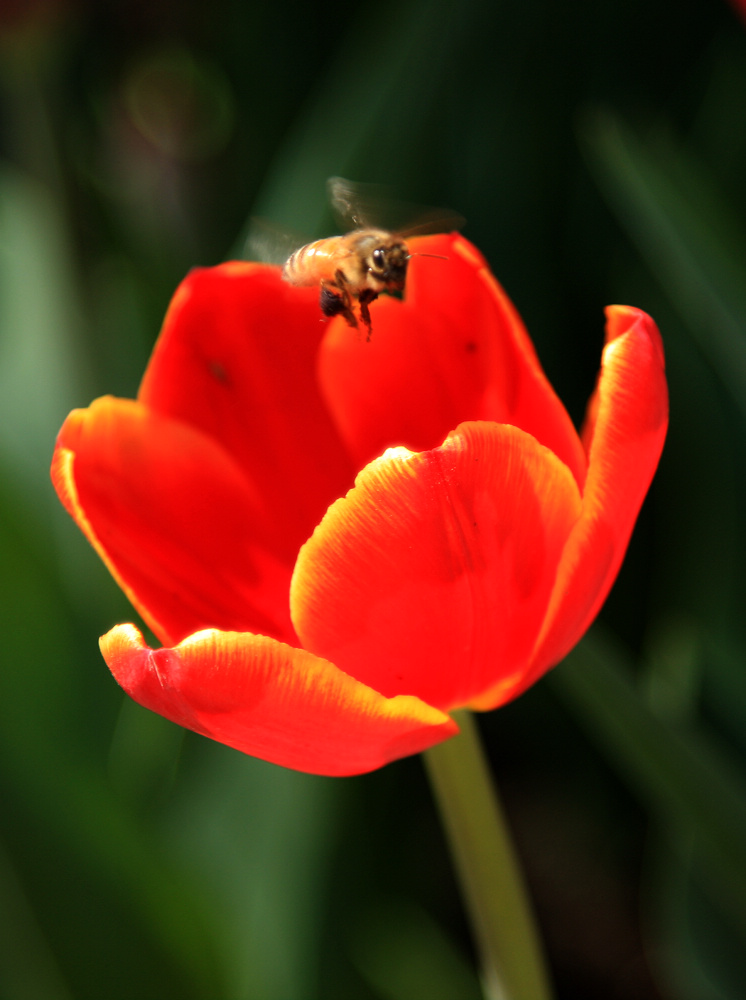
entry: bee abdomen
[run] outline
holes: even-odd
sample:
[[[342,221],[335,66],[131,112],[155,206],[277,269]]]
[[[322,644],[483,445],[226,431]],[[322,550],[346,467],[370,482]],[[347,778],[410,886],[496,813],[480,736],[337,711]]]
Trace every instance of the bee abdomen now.
[[[327,242],[326,240],[319,240],[301,247],[290,255],[282,268],[282,277],[291,283],[297,285],[313,285],[319,282],[318,272],[320,259],[317,255],[323,244]]]

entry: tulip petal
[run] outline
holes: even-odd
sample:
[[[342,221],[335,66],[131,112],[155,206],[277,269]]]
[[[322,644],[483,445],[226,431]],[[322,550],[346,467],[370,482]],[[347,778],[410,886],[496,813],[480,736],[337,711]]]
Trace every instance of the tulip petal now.
[[[262,542],[262,526],[268,518],[242,471],[216,443],[197,430],[155,414],[137,402],[106,397],[70,415],[60,432],[51,477],[63,502],[139,612],[163,642],[172,643],[202,627],[216,627],[265,632],[294,642],[295,634],[289,618],[288,595],[292,563],[281,562]]]
[[[642,502],[658,465],[668,423],[668,398],[661,338],[654,321],[642,311],[631,307],[613,306],[607,309],[606,345],[597,389],[590,403],[583,438],[588,449],[589,467],[583,498],[583,513],[571,536],[561,562],[545,626],[539,640],[525,687],[563,658],[587,630],[600,609],[618,573]]]
[[[418,452],[438,446],[452,429],[464,421],[484,420],[520,426],[561,458],[582,487],[587,460],[571,420],[543,373],[523,323],[476,248],[456,234],[410,240],[412,254],[404,302],[384,295],[371,306],[373,330],[370,342],[353,334],[341,320],[330,325],[319,354],[319,377],[325,400],[359,469],[389,447],[401,445]],[[416,254],[436,254],[448,259],[440,260]]]
[[[220,443],[244,471],[274,515],[266,527],[268,542],[285,558],[294,562],[300,544],[308,537],[330,503],[350,487],[356,472],[321,399],[316,376],[316,354],[327,323],[319,309],[318,289],[296,288],[281,280],[279,267],[235,262],[191,272],[174,295],[137,398],[154,411],[193,426]]]
[[[332,505],[308,543],[300,551],[291,586],[291,617],[304,647],[335,662],[342,669],[387,695],[412,694],[444,710],[464,705],[502,678],[520,678],[543,620],[563,547],[581,511],[580,493],[569,470],[556,456],[519,428],[487,423],[467,423],[456,429],[440,448],[418,454],[395,448],[363,469],[349,494]]]
[[[119,625],[101,638],[101,650],[116,680],[138,703],[188,728],[251,755],[299,771],[333,776],[363,773],[422,750],[457,733],[457,725],[447,716],[413,697],[386,698],[348,676],[328,661],[263,636],[208,630],[190,636],[174,648],[150,649],[134,625]]]

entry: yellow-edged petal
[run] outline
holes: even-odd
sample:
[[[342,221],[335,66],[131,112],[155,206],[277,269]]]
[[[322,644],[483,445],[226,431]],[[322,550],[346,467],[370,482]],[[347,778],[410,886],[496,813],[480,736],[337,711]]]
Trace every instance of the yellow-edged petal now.
[[[212,630],[199,631],[172,648],[150,649],[135,625],[118,625],[101,638],[101,650],[116,680],[137,702],[183,726],[256,757],[300,771],[333,776],[363,773],[424,749],[457,733],[457,726],[447,715],[413,697],[387,698],[342,672],[333,664],[310,653],[260,635]]]

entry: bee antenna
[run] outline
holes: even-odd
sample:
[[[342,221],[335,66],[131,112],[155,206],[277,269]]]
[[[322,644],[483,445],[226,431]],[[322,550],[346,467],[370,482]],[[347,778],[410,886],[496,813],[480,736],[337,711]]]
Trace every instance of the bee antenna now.
[[[408,260],[415,256],[421,256],[444,260],[448,260],[449,258],[445,256],[425,253],[408,253]]]

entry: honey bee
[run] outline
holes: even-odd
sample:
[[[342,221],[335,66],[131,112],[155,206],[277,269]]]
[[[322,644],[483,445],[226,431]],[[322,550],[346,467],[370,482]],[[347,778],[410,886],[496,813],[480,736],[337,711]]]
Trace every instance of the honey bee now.
[[[384,291],[403,291],[405,284],[408,264],[411,255],[405,241],[398,236],[382,229],[360,228],[343,235],[315,241],[296,250],[288,259],[283,268],[283,278],[293,284],[301,286],[320,285],[320,309],[328,317],[342,315],[350,327],[356,328],[359,324],[354,308],[355,302],[359,306],[360,318],[367,329],[367,341],[371,338],[372,327],[369,306]]]
[[[285,280],[297,286],[320,286],[320,309],[328,317],[342,315],[350,327],[358,328],[357,305],[360,319],[367,329],[366,340],[370,341],[372,329],[370,306],[382,292],[400,292],[404,290],[409,262],[412,255],[402,235],[368,225],[366,204],[379,199],[375,195],[371,198],[371,188],[334,177],[327,184],[330,201],[338,215],[355,223],[358,227],[344,235],[317,240],[299,248],[286,260],[282,273]],[[425,230],[434,231],[432,220],[408,230],[409,234]],[[443,213],[438,213],[438,220],[443,221]]]

